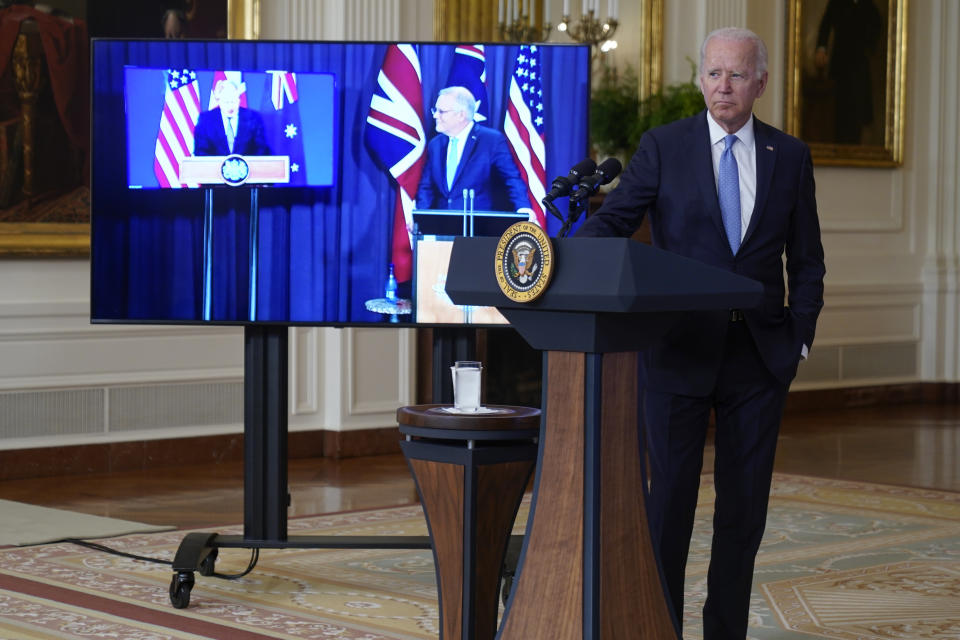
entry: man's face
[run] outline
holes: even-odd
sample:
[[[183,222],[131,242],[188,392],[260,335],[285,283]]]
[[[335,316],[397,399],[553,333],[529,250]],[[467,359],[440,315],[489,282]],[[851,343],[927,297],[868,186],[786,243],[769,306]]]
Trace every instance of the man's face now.
[[[707,42],[700,78],[700,87],[708,109],[714,119],[729,133],[733,133],[740,129],[750,117],[754,101],[763,94],[767,80],[767,72],[758,78],[756,74],[755,49],[753,42],[729,40],[716,37]]]
[[[465,113],[457,102],[454,96],[447,94],[438,96],[434,112],[435,124],[437,132],[450,136],[455,136],[467,125],[467,119]]]
[[[234,116],[238,111],[240,102],[238,90],[230,82],[222,82],[219,86],[219,94],[218,98],[221,111],[229,117]]]

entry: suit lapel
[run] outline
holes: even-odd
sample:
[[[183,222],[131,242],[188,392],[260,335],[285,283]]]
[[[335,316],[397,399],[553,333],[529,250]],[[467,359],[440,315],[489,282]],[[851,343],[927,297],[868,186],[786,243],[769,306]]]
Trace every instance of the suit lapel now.
[[[446,174],[446,158],[450,143],[450,137],[440,132],[437,136],[442,136],[442,144],[438,145],[442,149],[442,153],[433,154],[431,151],[429,160],[433,167],[434,175],[440,178],[434,181],[438,186],[444,198],[448,197],[451,190],[447,185]]]
[[[237,123],[234,142],[234,151],[239,153],[244,149],[246,140],[247,127],[243,117],[243,111],[239,110],[237,114]]]
[[[765,209],[765,204],[769,194],[777,156],[777,149],[772,137],[770,127],[754,117],[754,130],[756,157],[756,196],[755,203],[748,227],[743,239],[743,245],[747,242],[758,225],[759,220]]]
[[[464,143],[464,147],[460,156],[460,157],[452,184],[455,185],[462,174],[471,154],[476,146],[477,137],[476,130],[476,125],[475,123]]]
[[[691,149],[692,157],[691,157],[693,173],[698,188],[701,193],[701,201],[707,204],[708,211],[705,212],[714,223],[726,243],[726,238],[718,196],[711,149],[709,128],[705,109],[696,120],[694,126],[689,133],[689,139],[685,147]]]
[[[218,126],[214,127],[215,134],[217,138],[216,146],[218,148],[226,149],[228,154],[230,153],[229,146],[229,142],[226,134],[225,125],[222,113],[218,107],[216,120]]]

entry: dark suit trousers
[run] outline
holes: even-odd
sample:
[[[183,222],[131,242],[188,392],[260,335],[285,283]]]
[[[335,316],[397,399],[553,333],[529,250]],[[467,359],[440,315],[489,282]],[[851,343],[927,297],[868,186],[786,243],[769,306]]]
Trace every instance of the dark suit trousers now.
[[[743,640],[746,634],[754,561],[764,530],[776,443],[787,390],[764,366],[744,320],[729,323],[721,368],[712,394],[706,397],[691,397],[645,390],[643,407],[651,477],[648,511],[652,536],[673,609],[679,621],[683,618],[684,575],[693,527],[705,443],[711,408],[716,412],[714,529],[708,576],[708,596],[703,612],[704,640]]]

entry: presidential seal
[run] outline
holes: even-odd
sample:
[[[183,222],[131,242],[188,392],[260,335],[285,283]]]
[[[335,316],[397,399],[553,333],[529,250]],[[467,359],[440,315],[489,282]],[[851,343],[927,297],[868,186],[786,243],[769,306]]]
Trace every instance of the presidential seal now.
[[[526,221],[513,224],[501,236],[497,246],[495,268],[496,279],[500,288],[507,297],[516,302],[528,302],[536,299],[544,292],[549,283],[553,269],[553,251],[550,239],[538,225]]]
[[[225,183],[231,186],[240,186],[246,181],[250,174],[249,166],[245,159],[240,155],[234,154],[225,158],[221,166],[221,175]]]

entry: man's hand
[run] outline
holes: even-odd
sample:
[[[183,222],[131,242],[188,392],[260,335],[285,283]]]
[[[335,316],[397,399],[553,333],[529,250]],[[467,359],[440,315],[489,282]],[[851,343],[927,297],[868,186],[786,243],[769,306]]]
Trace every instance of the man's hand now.
[[[539,227],[539,222],[537,218],[536,213],[531,208],[527,207],[522,207],[517,209],[517,213],[527,215],[528,217],[528,221],[538,225]]]

